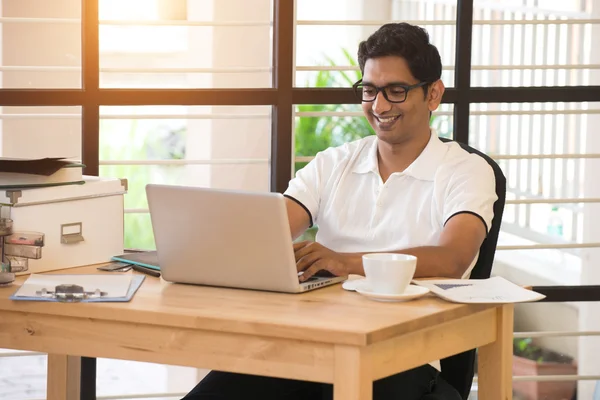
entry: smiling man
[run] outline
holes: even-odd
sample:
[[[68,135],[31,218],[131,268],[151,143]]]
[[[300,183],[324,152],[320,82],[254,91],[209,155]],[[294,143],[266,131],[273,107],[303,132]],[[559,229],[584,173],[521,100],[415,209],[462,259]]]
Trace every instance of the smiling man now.
[[[496,197],[493,171],[483,158],[464,152],[457,143],[442,143],[429,127],[430,115],[439,106],[444,90],[441,75],[442,67],[438,51],[430,42],[426,30],[404,23],[384,25],[359,46],[358,59],[363,78],[353,86],[360,99],[365,116],[375,131],[375,135],[321,152],[291,180],[285,193],[291,233],[295,239],[313,224],[319,225],[316,242],[299,242],[294,245],[297,266],[304,280],[322,270],[336,275],[363,274],[362,254],[370,252],[395,252],[415,255],[418,259],[416,277],[468,277],[491,224]],[[185,399],[292,399],[326,400],[332,398],[332,385],[212,371]],[[439,365],[433,363],[376,381],[373,385],[374,400],[419,400],[434,388],[438,380]]]
[[[364,275],[361,256],[366,252],[396,252],[415,255],[418,259],[416,277],[468,277],[491,224],[496,197],[493,171],[483,158],[465,151],[456,143],[443,143],[431,130],[429,124],[431,113],[438,108],[445,89],[441,77],[442,66],[438,50],[430,42],[426,30],[404,23],[385,25],[359,46],[358,60],[364,78],[353,86],[362,103],[363,112],[377,135],[323,151],[292,180],[285,192],[292,235],[295,239],[314,223],[319,227],[316,242],[295,243],[295,249],[298,271],[304,271],[302,279],[307,279],[318,271],[326,270],[336,275],[357,274]]]

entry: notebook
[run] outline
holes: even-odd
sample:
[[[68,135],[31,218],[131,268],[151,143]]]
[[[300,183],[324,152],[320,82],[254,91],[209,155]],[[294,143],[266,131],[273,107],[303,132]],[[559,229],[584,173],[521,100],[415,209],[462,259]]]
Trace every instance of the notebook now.
[[[120,255],[112,257],[112,260],[137,265],[151,269],[160,271],[160,269],[157,252],[155,251],[144,251],[138,252],[127,253]]]

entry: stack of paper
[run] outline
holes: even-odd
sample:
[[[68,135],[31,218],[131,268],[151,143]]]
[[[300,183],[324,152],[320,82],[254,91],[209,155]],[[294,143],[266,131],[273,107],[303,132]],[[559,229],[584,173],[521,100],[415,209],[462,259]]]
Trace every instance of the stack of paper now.
[[[414,284],[429,288],[431,292],[446,300],[459,303],[509,303],[532,302],[543,299],[545,296],[539,293],[526,289],[511,282],[501,277],[493,277],[488,279],[474,279],[470,280],[462,279],[417,280],[412,281]]]
[[[74,161],[63,158],[21,159],[0,157],[0,189],[12,188],[13,189],[43,187],[73,184],[84,184],[83,175],[83,169],[85,166],[78,161]]]
[[[80,274],[65,275],[61,274],[32,274],[26,281],[11,297],[12,300],[46,301],[87,302],[124,302],[129,301],[140,286],[144,279],[144,275],[87,274]]]

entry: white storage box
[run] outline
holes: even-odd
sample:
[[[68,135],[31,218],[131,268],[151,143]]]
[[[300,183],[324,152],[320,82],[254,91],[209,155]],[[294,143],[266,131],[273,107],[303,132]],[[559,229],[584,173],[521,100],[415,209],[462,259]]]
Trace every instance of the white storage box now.
[[[5,251],[19,275],[108,262],[111,257],[123,253],[124,231],[124,195],[127,191],[127,180],[84,176],[85,184],[14,190],[0,191],[0,216],[13,220],[13,234],[5,245]],[[37,238],[37,233],[43,234],[43,245]]]

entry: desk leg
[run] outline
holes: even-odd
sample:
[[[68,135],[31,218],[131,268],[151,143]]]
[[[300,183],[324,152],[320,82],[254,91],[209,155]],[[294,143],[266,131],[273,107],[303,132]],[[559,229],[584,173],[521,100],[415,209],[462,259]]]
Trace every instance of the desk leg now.
[[[372,400],[372,393],[373,381],[369,372],[364,348],[347,346],[335,346],[335,353],[334,392],[334,400]]]
[[[512,369],[513,347],[513,326],[514,308],[512,304],[508,304],[502,306],[497,309],[497,338],[495,342],[479,348],[478,353],[478,398],[481,400],[512,400]]]
[[[48,354],[47,385],[47,400],[79,400],[80,396],[80,377],[81,361],[80,357],[63,355]]]

